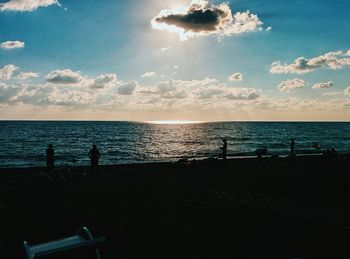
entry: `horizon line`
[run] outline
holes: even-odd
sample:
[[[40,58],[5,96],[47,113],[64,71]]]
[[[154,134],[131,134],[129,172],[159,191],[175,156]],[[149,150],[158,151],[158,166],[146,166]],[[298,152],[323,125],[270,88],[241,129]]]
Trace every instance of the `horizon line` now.
[[[182,122],[182,124],[187,124],[187,123],[191,124],[212,123],[235,122],[316,122],[314,123],[321,122],[333,122],[350,123],[350,120],[215,120],[211,121],[211,120],[206,121],[190,120],[98,120],[78,119],[0,119],[0,122],[9,122],[13,121],[24,122],[28,121],[28,122],[32,121],[43,122],[119,122],[142,123],[146,123],[150,124],[160,122],[157,124],[177,124],[172,122]]]

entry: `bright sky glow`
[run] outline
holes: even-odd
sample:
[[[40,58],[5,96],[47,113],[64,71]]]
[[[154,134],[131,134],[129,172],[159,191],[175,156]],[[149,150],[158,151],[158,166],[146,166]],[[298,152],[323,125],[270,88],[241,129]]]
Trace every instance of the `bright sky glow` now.
[[[118,120],[175,123],[198,121],[261,120],[350,120],[350,31],[347,26],[350,22],[350,2],[346,0],[329,1],[325,0],[270,0],[268,4],[259,0],[244,1],[196,0],[154,0],[106,1],[88,0],[84,1],[54,0],[0,0],[0,119]]]

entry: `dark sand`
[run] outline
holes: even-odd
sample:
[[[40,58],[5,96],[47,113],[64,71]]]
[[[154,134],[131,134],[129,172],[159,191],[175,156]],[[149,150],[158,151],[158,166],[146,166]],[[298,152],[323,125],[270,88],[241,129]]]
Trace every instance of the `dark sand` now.
[[[20,243],[25,239],[34,244],[71,235],[81,226],[88,226],[96,236],[105,236],[108,240],[102,247],[103,258],[308,258],[350,258],[350,159],[345,157],[334,160],[317,157],[298,157],[294,160],[286,158],[242,159],[235,159],[224,164],[220,161],[197,163],[193,165],[163,163],[159,164],[122,165],[101,167],[97,175],[82,176],[82,172],[87,168],[73,168],[71,181],[51,184],[44,178],[34,179],[42,169],[38,168],[0,170],[0,202],[4,208],[0,213],[0,258],[24,258]],[[75,255],[71,258],[90,258],[83,255]],[[70,258],[68,254],[58,258]]]

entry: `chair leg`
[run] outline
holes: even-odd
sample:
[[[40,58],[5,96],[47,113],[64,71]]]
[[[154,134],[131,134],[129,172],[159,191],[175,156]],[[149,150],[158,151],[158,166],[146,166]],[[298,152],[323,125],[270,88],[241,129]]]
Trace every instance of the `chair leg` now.
[[[34,259],[32,256],[31,251],[30,253],[29,245],[27,241],[24,241],[23,244],[27,258],[28,259]]]
[[[92,240],[94,239],[92,234],[88,228],[86,227],[82,227],[82,228],[78,230],[78,234],[85,234],[85,236],[86,236],[88,240]],[[98,248],[96,248],[95,251],[97,259],[102,259],[102,257],[100,252]]]

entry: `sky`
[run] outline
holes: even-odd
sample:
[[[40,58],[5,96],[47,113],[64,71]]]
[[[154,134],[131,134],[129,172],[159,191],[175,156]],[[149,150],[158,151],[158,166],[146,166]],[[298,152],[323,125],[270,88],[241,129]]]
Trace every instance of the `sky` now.
[[[216,121],[252,120],[257,121],[350,121],[350,18],[350,2],[346,0],[272,0],[268,1],[252,0],[209,1],[199,0],[130,0],[126,1],[108,0],[0,0],[0,120],[116,120],[139,121],[173,120]]]

